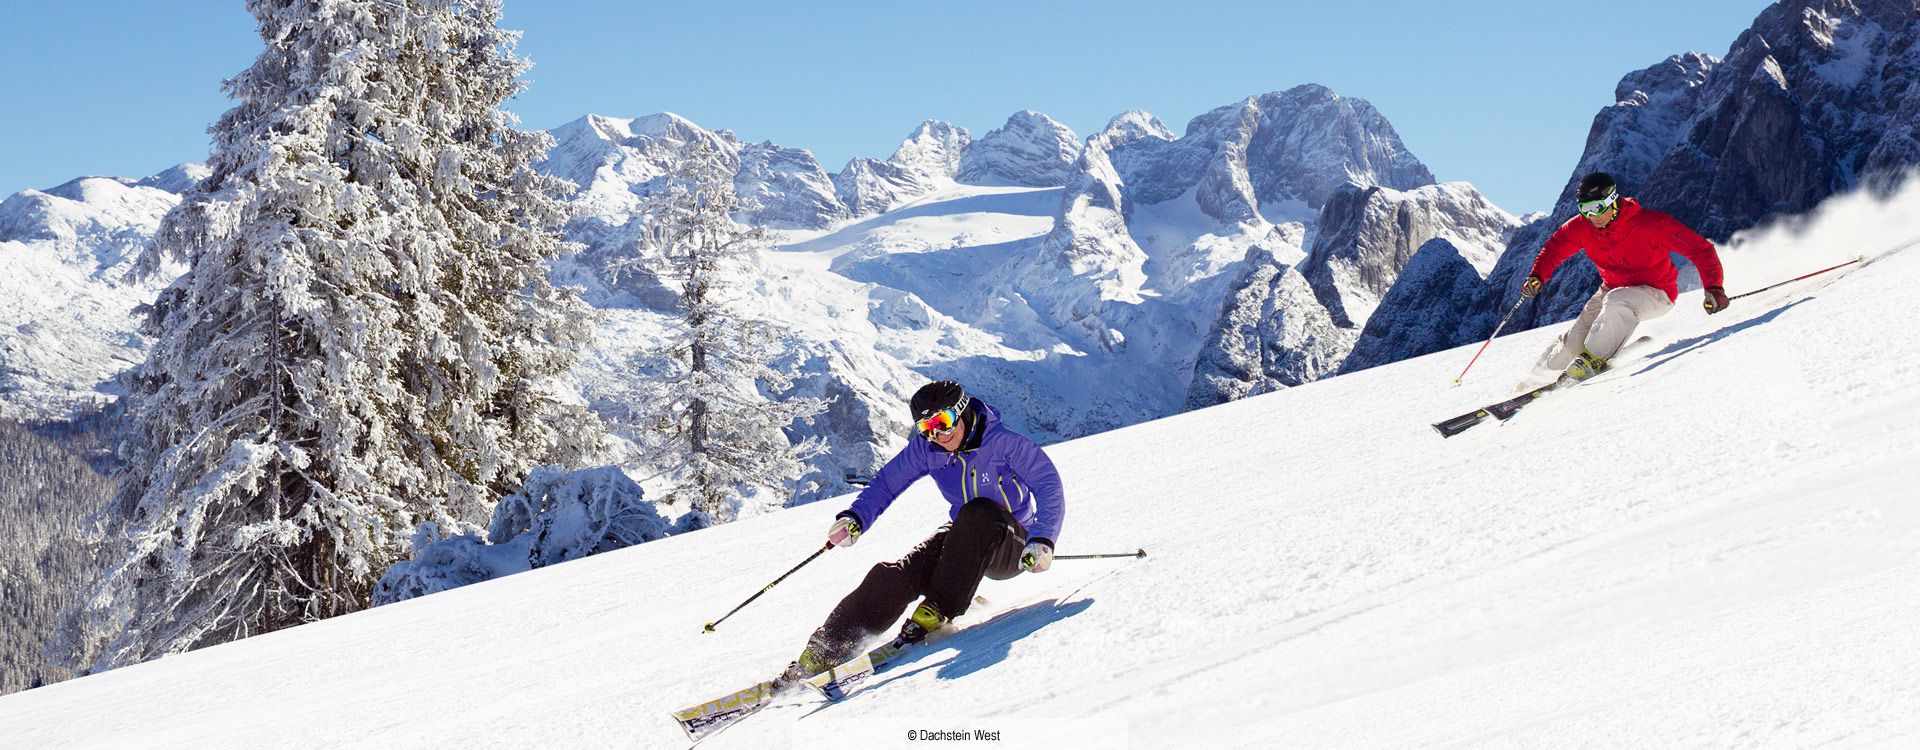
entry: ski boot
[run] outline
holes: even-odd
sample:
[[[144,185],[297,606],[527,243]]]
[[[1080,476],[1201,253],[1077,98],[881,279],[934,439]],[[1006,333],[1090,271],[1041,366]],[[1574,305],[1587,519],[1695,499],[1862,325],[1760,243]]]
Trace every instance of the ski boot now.
[[[896,640],[904,644],[918,643],[926,638],[928,634],[945,626],[950,620],[929,604],[923,601],[903,625]]]
[[[1582,352],[1570,363],[1565,372],[1565,377],[1575,382],[1583,381],[1605,371],[1608,365],[1606,360],[1595,355],[1583,348]]]
[[[810,644],[803,651],[796,660],[790,663],[783,672],[773,680],[773,688],[776,693],[799,684],[803,680],[831,669],[834,665],[821,650]]]

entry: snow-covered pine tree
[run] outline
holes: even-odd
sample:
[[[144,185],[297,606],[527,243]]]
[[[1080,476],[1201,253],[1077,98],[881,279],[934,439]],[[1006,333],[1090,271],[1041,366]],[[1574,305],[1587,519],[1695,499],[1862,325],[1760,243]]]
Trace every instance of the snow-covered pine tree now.
[[[491,504],[542,462],[567,462],[601,431],[591,414],[557,399],[550,385],[590,334],[590,309],[546,280],[545,260],[562,252],[566,184],[531,169],[551,143],[546,135],[519,131],[501,105],[520,90],[526,63],[512,52],[517,34],[498,29],[499,0],[248,0],[267,48],[250,68],[224,85],[237,104],[213,126],[212,174],[167,217],[142,262],[149,270],[167,255],[192,264],[149,311],[148,332],[157,338],[149,359],[126,378],[133,408],[119,496],[96,516],[120,555],[70,617],[56,653],[77,665],[106,669],[368,607],[372,586],[391,562],[408,554],[412,530],[425,521],[450,530],[480,532]]]
[[[808,423],[827,406],[825,399],[792,396],[793,377],[775,365],[785,356],[783,330],[772,322],[745,314],[733,298],[747,273],[740,267],[771,239],[765,230],[735,221],[750,208],[733,189],[734,168],[726,156],[703,143],[691,146],[647,203],[642,219],[647,227],[636,249],[637,257],[665,265],[656,275],[680,283],[682,324],[667,344],[668,375],[659,382],[658,424],[671,435],[668,468],[675,484],[666,501],[689,506],[691,528],[728,522],[738,517],[749,494],[779,499],[760,503],[774,508],[784,505],[808,470],[806,461],[824,451],[824,442],[816,438],[794,443],[785,430],[796,421]]]

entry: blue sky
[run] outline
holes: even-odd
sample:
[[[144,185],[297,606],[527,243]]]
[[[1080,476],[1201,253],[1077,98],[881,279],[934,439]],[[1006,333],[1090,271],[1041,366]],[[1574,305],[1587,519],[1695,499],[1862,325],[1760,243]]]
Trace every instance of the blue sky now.
[[[1126,109],[1145,109],[1179,132],[1197,114],[1256,94],[1314,82],[1374,103],[1439,180],[1473,182],[1501,206],[1517,213],[1550,207],[1580,154],[1592,118],[1623,74],[1691,49],[1719,56],[1767,3],[1754,0],[1555,2],[1142,2],[790,3],[642,2],[610,0],[506,0],[506,26],[526,32],[519,51],[534,61],[529,90],[509,106],[529,128],[550,128],[590,112],[624,117],[673,110],[707,127],[731,129],[746,139],[811,149],[830,172],[854,156],[885,157],[923,119],[944,119],[983,135],[1022,108],[1046,113],[1085,135]],[[242,3],[201,0],[0,0],[0,144],[0,196],[92,174],[141,177],[207,154],[206,128],[228,106],[219,83],[248,66],[262,47]]]

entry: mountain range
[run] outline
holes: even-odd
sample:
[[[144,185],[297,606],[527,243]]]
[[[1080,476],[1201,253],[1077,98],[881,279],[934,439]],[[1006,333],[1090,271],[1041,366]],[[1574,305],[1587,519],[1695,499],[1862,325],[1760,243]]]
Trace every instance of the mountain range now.
[[[1519,278],[1551,230],[1572,216],[1571,184],[1588,170],[1608,170],[1628,192],[1719,240],[1857,185],[1887,183],[1920,160],[1920,63],[1910,2],[1784,2],[1764,10],[1723,59],[1689,52],[1626,75],[1600,114],[1554,211],[1520,218],[1497,207],[1466,182],[1439,183],[1371,103],[1313,84],[1248,97],[1193,117],[1179,134],[1145,111],[1125,111],[1085,138],[1043,114],[1023,110],[983,137],[939,120],[918,124],[887,159],[856,158],[829,174],[805,148],[750,142],[666,112],[634,119],[589,115],[551,130],[555,145],[539,168],[577,184],[568,236],[583,247],[552,270],[602,311],[598,342],[570,376],[581,395],[619,426],[677,299],[676,282],[641,272],[609,280],[607,267],[633,258],[642,202],[692,147],[716,150],[735,168],[734,190],[752,202],[737,218],[779,232],[779,239],[731,288],[742,308],[786,325],[800,393],[834,399],[828,413],[795,434],[824,436],[832,450],[818,462],[829,493],[884,461],[905,433],[904,397],[928,378],[957,378],[1000,407],[1012,425],[1048,442],[1069,439],[1415,356],[1484,337],[1514,301]],[[0,320],[0,414],[57,418],[118,396],[111,378],[144,355],[133,312],[167,281],[122,279],[129,258],[198,173],[186,164],[144,181],[84,178],[47,191],[25,191],[0,203],[0,251],[29,271],[6,276]],[[1569,318],[1597,282],[1577,259],[1509,324],[1514,331]]]

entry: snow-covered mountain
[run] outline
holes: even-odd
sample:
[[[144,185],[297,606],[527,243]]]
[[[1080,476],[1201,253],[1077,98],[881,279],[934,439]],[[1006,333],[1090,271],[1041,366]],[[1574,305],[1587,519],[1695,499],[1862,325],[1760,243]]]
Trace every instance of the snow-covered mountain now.
[[[866,474],[889,453],[904,426],[898,403],[919,379],[953,376],[985,389],[1024,395],[1007,410],[1011,422],[1049,441],[1083,435],[1183,411],[1202,346],[1224,319],[1223,304],[1256,263],[1282,271],[1308,258],[1308,237],[1329,205],[1347,205],[1349,191],[1394,208],[1356,206],[1336,220],[1382,212],[1401,230],[1344,228],[1317,243],[1323,297],[1340,310],[1371,309],[1413,249],[1431,236],[1451,236],[1478,257],[1514,221],[1464,184],[1439,187],[1370,104],[1314,85],[1250,98],[1196,117],[1182,137],[1145,112],[1125,112],[1080,145],[1068,129],[1038,113],[1022,112],[980,140],[947,123],[923,122],[886,160],[856,159],[832,179],[845,217],[816,230],[794,230],[738,287],[765,316],[788,324],[805,395],[834,398],[836,407],[811,429],[835,446],[820,468],[830,477]],[[673,154],[696,145],[737,150],[726,131],[708,131],[670,114],[630,121],[590,118],[561,129],[549,170],[584,184],[570,236],[588,247],[556,268],[556,279],[581,286],[609,318],[599,349],[580,370],[583,391],[601,410],[618,412],[648,341],[657,340],[675,284],[636,273],[612,284],[596,271],[629,255],[641,226],[632,209]],[[1325,361],[1291,382],[1303,382],[1340,363],[1364,319],[1342,317],[1337,345],[1314,350]],[[1249,325],[1275,327],[1289,310],[1254,318]]]
[[[1400,191],[1382,187],[1343,186],[1326,203],[1301,270],[1336,320],[1346,324],[1365,323],[1418,249],[1433,238],[1445,238],[1481,273],[1491,271],[1512,232],[1520,226],[1519,219],[1495,206],[1468,183],[1450,183]]]
[[[1270,256],[1261,257],[1236,285],[1199,357],[1187,398],[1188,407],[1200,407],[1308,382],[1343,365],[1384,297],[1397,287],[1402,274],[1416,255],[1434,242],[1442,243],[1479,281],[1491,270],[1520,220],[1495,206],[1468,183],[1446,183],[1401,191],[1385,187],[1348,184],[1335,192],[1322,207],[1306,258],[1293,268]],[[1427,351],[1389,351],[1390,361]]]
[[[804,149],[750,143],[668,113],[629,119],[590,115],[553,130],[556,144],[540,168],[578,184],[568,236],[583,249],[554,265],[555,280],[579,287],[602,314],[597,345],[574,371],[574,387],[616,425],[636,406],[654,349],[670,329],[677,282],[652,276],[643,264],[614,277],[607,269],[631,260],[642,231],[641,202],[690,148],[712,149],[736,164],[735,189],[757,203],[748,221],[785,231],[782,243],[739,279],[734,294],[755,314],[787,325],[800,394],[833,399],[832,408],[804,432],[825,438],[831,449],[816,465],[828,482],[869,473],[888,455],[905,428],[899,401],[927,377],[961,378],[985,392],[1019,394],[1005,409],[1010,423],[1047,441],[1086,435],[1311,380],[1339,367],[1416,248],[1442,237],[1481,273],[1517,222],[1464,183],[1437,184],[1370,104],[1314,85],[1249,98],[1195,117],[1181,136],[1145,112],[1126,112],[1072,150],[1072,168],[1059,173],[1072,133],[1041,114],[1022,112],[978,142],[962,128],[929,120],[914,130],[887,160],[857,160],[830,178]]]
[[[639,270],[611,279],[607,267],[633,258],[640,201],[689,147],[713,148],[737,164],[736,190],[758,204],[746,219],[785,233],[734,288],[752,310],[788,325],[801,394],[834,399],[830,411],[799,436],[823,436],[832,448],[819,467],[829,477],[868,474],[902,438],[900,400],[926,378],[951,377],[1009,395],[1008,421],[1046,441],[1073,438],[1428,352],[1485,336],[1511,301],[1520,274],[1551,228],[1573,214],[1567,198],[1550,214],[1513,218],[1464,183],[1438,184],[1379,112],[1362,99],[1310,85],[1245,98],[1194,117],[1180,134],[1146,112],[1125,112],[1082,142],[1046,116],[1022,111],[979,140],[948,122],[921,123],[887,159],[857,159],[830,175],[803,148],[750,143],[668,113],[630,119],[591,115],[553,130],[557,144],[541,168],[579,184],[569,236],[584,249],[554,265],[554,279],[580,288],[603,313],[598,344],[574,372],[575,385],[604,416],[629,412],[649,371],[646,354],[667,332],[677,284]],[[1624,77],[1616,105],[1601,112],[1575,174],[1604,167],[1649,203],[1703,226],[1732,230],[1807,203],[1792,164],[1773,172],[1763,151],[1821,155],[1819,195],[1911,162],[1914,51],[1900,44],[1915,15],[1901,3],[1795,3],[1770,7],[1724,61],[1689,53]],[[40,359],[90,351],[86,363],[30,364],[24,354],[0,352],[6,372],[67,372],[58,388],[13,386],[17,394],[87,392],[140,355],[131,322],[63,334],[73,347],[33,346]],[[1514,331],[1569,315],[1593,282],[1577,260],[1509,325]],[[16,350],[63,301],[18,302]],[[1729,166],[1703,173],[1701,153]],[[37,374],[9,382],[52,382]],[[26,394],[6,401],[52,402]]]
[[[1477,308],[1479,316],[1435,315],[1422,307],[1436,300],[1465,300],[1483,292],[1486,286],[1485,271],[1445,238],[1436,237],[1425,242],[1401,270],[1399,278],[1358,333],[1346,357],[1338,362],[1339,372],[1352,372],[1449,348],[1491,329],[1497,324],[1497,313],[1487,308]]]
[[[640,198],[650,193],[686,150],[698,144],[721,154],[736,168],[735,193],[753,199],[757,209],[740,219],[771,228],[821,228],[847,218],[848,212],[836,196],[834,183],[807,150],[781,147],[770,142],[746,145],[729,130],[709,131],[671,112],[630,119],[589,115],[554,129],[555,146],[540,167],[542,171],[567,179],[581,188],[575,199],[583,219],[610,228],[632,220]],[[569,229],[571,239],[592,243],[599,235],[577,225]]]
[[[179,201],[179,194],[208,174],[203,164],[183,164],[141,181],[87,176],[44,191],[26,190],[0,201],[0,258],[8,267],[0,276],[0,418],[61,419],[120,393],[112,378],[145,357],[147,344],[133,310],[151,301],[183,268],[170,267],[151,278],[128,278],[127,273],[167,212]]]
[[[1037,112],[1023,111],[1012,115],[1002,127],[991,131],[965,148],[955,177],[958,181],[971,184],[1002,184],[1035,187],[1058,186],[1065,183],[1082,146],[1081,138],[1065,125]]]
[[[1898,0],[1789,0],[1768,6],[1733,43],[1725,60],[1689,52],[1624,76],[1615,92],[1616,103],[1597,114],[1585,147],[1552,213],[1519,230],[1486,284],[1478,289],[1450,285],[1451,295],[1399,295],[1390,316],[1462,336],[1438,343],[1455,344],[1489,335],[1501,315],[1517,300],[1519,283],[1552,230],[1575,215],[1571,194],[1581,175],[1598,170],[1614,175],[1624,193],[1671,214],[1717,242],[1775,216],[1799,212],[1838,192],[1863,183],[1884,189],[1920,164],[1920,82],[1920,6]],[[1562,266],[1538,301],[1521,306],[1508,330],[1517,330],[1573,317],[1599,281],[1582,255]],[[1373,362],[1392,360],[1394,333],[1383,329],[1379,338],[1363,336],[1357,347]],[[1766,282],[1737,267],[1729,267],[1729,293]]]
[[[853,216],[865,216],[884,212],[951,184],[960,167],[962,155],[971,143],[971,137],[966,129],[943,122],[928,120],[920,125],[887,160],[857,158],[850,161],[833,179],[839,199]]]
[[[1471,349],[1456,349],[1049,447],[1069,490],[1061,553],[1148,552],[1146,559],[1058,561],[1050,572],[981,584],[987,603],[958,622],[959,630],[833,706],[800,694],[701,743],[703,748],[914,747],[904,733],[919,729],[1000,732],[996,747],[1551,746],[1908,746],[1920,740],[1920,506],[1920,348],[1883,346],[1910,335],[1908,319],[1884,311],[1920,303],[1920,248],[1752,297],[1719,316],[1703,315],[1697,291],[1643,330],[1654,342],[1609,374],[1531,406],[1512,422],[1441,440],[1426,424],[1499,396],[1555,331],[1542,329],[1499,340],[1464,387],[1446,386]],[[780,669],[839,598],[876,562],[897,558],[945,520],[946,506],[925,482],[907,492],[859,545],[825,554],[707,634],[701,628],[810,553],[844,497],[3,697],[0,734],[19,746],[337,747],[684,746],[667,712],[720,696]],[[1920,232],[1912,191],[1890,210],[1833,215],[1729,251],[1730,261],[1773,277],[1855,241],[1884,246]],[[1595,435],[1596,418],[1641,414],[1630,441]]]
[[[1027,306],[1078,350],[1118,361],[1132,383],[1136,418],[1151,418],[1290,382],[1302,382],[1339,363],[1353,335],[1302,335],[1288,327],[1317,327],[1328,315],[1295,306],[1315,295],[1288,295],[1287,272],[1307,259],[1309,240],[1326,231],[1324,208],[1345,190],[1411,190],[1433,184],[1432,176],[1369,103],[1312,84],[1253,97],[1200,115],[1177,137],[1156,118],[1137,111],[1122,114],[1089,139],[1066,190],[1059,220],[1035,254],[1009,279]],[[1409,253],[1386,245],[1348,248],[1346,261],[1370,267],[1386,285]],[[1444,216],[1434,201],[1414,200],[1402,212],[1421,230],[1483,212],[1463,209]],[[1462,236],[1500,235],[1506,226],[1494,208],[1493,226],[1453,227]],[[1249,370],[1237,347],[1249,342],[1270,365]],[[1310,240],[1323,248],[1352,245],[1350,239]],[[1446,194],[1474,194],[1478,204],[1491,207],[1464,184]],[[1332,300],[1351,291],[1328,284],[1325,292]],[[1295,371],[1293,376],[1266,377],[1267,369]],[[1140,373],[1176,373],[1151,380]]]
[[[1132,198],[1142,204],[1160,203],[1197,188],[1196,201],[1208,215],[1224,222],[1248,221],[1258,215],[1275,222],[1304,218],[1347,183],[1407,189],[1435,182],[1430,172],[1404,146],[1390,124],[1365,100],[1341,95],[1325,87],[1310,84],[1245,99],[1195,117],[1178,140],[1149,137],[1127,140],[1115,146],[1113,160]]]

